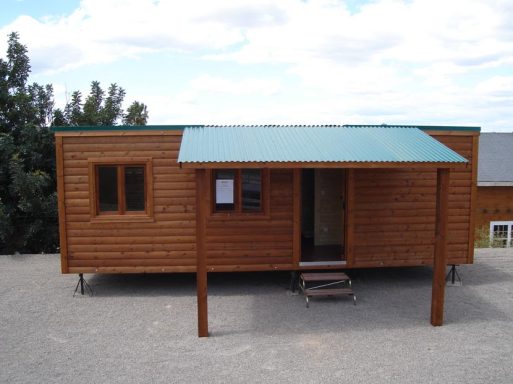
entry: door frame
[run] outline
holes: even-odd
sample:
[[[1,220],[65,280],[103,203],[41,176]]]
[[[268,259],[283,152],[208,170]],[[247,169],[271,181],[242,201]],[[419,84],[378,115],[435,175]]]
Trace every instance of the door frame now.
[[[301,261],[302,245],[301,237],[302,227],[302,174],[303,168],[298,168],[293,170],[293,264],[300,269],[317,268],[338,268],[349,265],[349,255],[352,255],[352,248],[349,252],[350,241],[352,247],[352,233],[349,229],[350,222],[348,213],[353,211],[348,209],[352,202],[354,194],[353,189],[354,171],[351,169],[344,169],[344,183],[343,188],[345,188],[344,195],[345,195],[342,233],[344,245],[344,252],[345,260],[335,261],[325,261],[305,262]]]

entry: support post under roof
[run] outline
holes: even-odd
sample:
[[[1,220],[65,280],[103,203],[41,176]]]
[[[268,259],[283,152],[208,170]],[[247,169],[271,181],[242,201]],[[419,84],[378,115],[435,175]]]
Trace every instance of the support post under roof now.
[[[206,226],[206,216],[207,212],[206,199],[207,188],[206,183],[206,171],[203,169],[196,169],[196,248],[197,252],[196,265],[197,293],[198,321],[198,337],[208,337],[208,315],[207,292],[207,277],[206,244],[205,234]]]
[[[445,289],[445,275],[447,260],[447,244],[448,222],[449,179],[449,168],[438,168],[437,173],[435,236],[433,270],[432,293],[431,316],[431,324],[434,326],[441,326],[443,323],[444,307]]]

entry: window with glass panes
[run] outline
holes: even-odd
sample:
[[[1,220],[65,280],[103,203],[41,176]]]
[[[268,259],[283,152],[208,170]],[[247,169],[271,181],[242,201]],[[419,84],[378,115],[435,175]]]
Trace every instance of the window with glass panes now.
[[[109,214],[114,214],[119,215],[143,213],[146,211],[147,201],[145,188],[146,172],[146,166],[143,164],[108,164],[104,165],[95,165],[96,186],[96,215]]]
[[[212,184],[213,196],[213,212],[240,213],[263,212],[263,171],[259,169],[224,169],[213,171],[213,180]]]
[[[513,221],[495,221],[490,223],[490,243],[492,246],[503,247],[512,247],[513,229]]]

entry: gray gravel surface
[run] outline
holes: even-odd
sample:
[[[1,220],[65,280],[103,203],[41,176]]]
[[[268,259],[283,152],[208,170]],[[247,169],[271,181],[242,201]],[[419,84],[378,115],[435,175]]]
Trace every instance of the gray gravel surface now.
[[[350,271],[358,301],[357,307],[345,298],[313,298],[309,310],[305,306],[304,299],[287,291],[289,275],[284,273],[213,274],[209,276],[209,312],[210,338],[197,338],[195,279],[193,274],[157,275],[85,275],[96,296],[73,296],[77,275],[60,275],[58,255],[32,255],[0,256],[0,383],[327,383],[513,383],[513,252],[509,250],[479,250],[474,265],[461,266],[459,271],[464,281],[463,287],[447,287],[445,326],[435,328],[429,324],[431,293],[431,268],[415,268]]]

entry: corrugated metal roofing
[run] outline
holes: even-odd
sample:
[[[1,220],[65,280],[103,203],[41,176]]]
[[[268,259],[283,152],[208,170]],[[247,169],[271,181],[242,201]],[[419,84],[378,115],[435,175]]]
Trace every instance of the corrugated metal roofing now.
[[[513,133],[481,133],[479,140],[478,169],[478,183],[488,182],[489,183],[509,183],[513,182]]]
[[[395,162],[467,162],[464,158],[419,129],[414,127],[378,126],[206,126],[202,127],[187,127],[184,131],[178,161],[183,163],[192,162]]]

